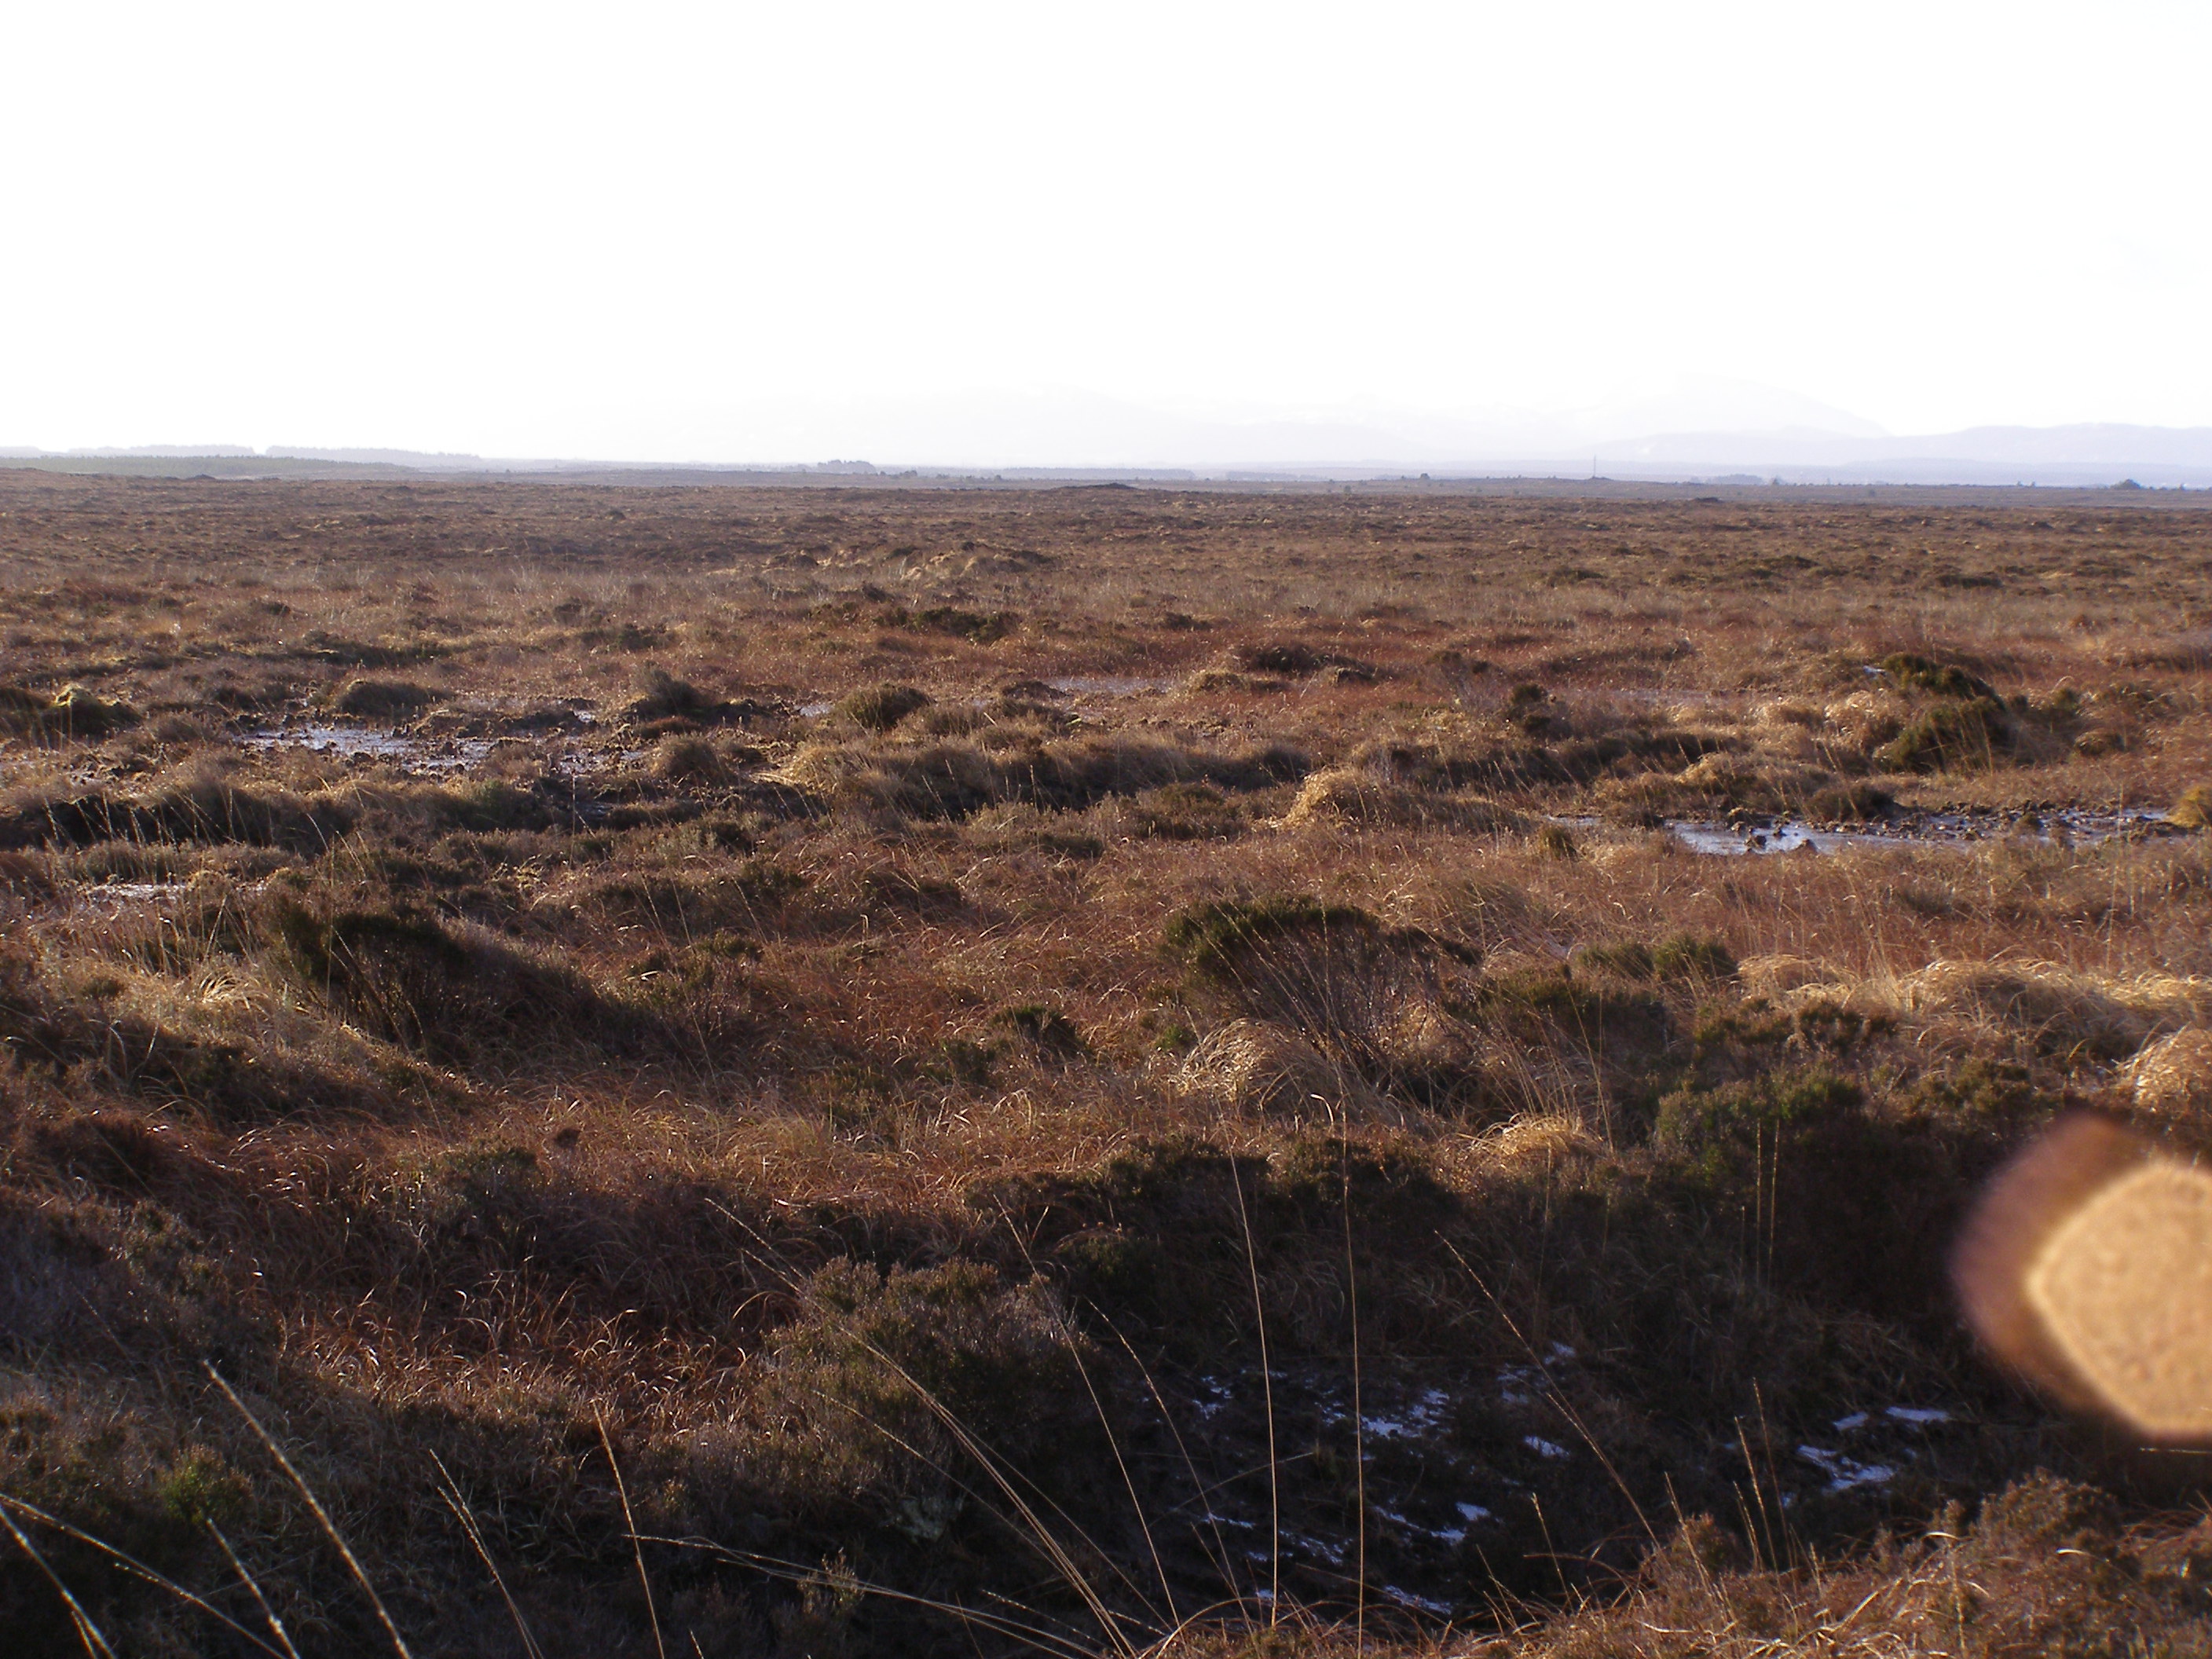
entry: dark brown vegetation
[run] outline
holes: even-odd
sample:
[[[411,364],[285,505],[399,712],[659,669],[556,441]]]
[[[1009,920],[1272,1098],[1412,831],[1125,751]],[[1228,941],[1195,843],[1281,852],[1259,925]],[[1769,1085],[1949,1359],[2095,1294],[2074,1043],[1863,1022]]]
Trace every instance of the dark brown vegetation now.
[[[1606,501],[1419,494],[817,491],[86,479],[13,473],[0,480],[0,1603],[14,1651],[152,1653],[392,1651],[366,1582],[417,1656],[1215,1651],[1842,1652],[2200,1651],[2208,1643],[2200,1459],[2142,1456],[2054,1415],[1974,1354],[1949,1305],[1943,1254],[1975,1183],[2061,1109],[2097,1106],[2191,1151],[2212,1148],[2212,1079],[2184,1074],[2212,1017],[2212,513],[2142,496]],[[1753,836],[1785,817],[1898,833],[1828,853],[1698,857],[1668,823]],[[218,1375],[289,1457],[360,1562],[358,1580]]]

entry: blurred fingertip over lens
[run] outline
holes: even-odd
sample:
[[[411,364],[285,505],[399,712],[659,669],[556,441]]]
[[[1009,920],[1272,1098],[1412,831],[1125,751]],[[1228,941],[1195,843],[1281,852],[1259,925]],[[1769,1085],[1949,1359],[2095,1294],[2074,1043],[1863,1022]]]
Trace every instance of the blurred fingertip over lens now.
[[[2212,1443],[2212,1173],[2167,1154],[2112,1119],[2085,1114],[2062,1119],[1996,1175],[1975,1207],[1953,1257],[1954,1279],[1968,1322],[1991,1353],[2032,1385],[2075,1409],[2105,1418],[2154,1443],[2176,1444]]]

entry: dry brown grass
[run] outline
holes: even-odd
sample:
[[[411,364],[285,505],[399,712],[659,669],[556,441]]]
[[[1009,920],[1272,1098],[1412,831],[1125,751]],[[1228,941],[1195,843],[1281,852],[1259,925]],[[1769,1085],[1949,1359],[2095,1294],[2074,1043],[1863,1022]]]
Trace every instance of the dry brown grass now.
[[[948,1607],[1048,1625],[1073,1652],[1178,1643],[1256,1652],[1332,1649],[1340,1620],[1414,1652],[1503,1632],[1540,1651],[2011,1650],[2033,1607],[2079,1607],[2081,1641],[2140,1622],[2183,1652],[2203,1632],[2150,1517],[2189,1481],[2087,1443],[1976,1358],[1950,1315],[1941,1259],[1973,1183],[2062,1106],[2098,1105],[2190,1152],[2212,1149],[2197,1052],[2212,1002],[2212,856],[2188,804],[2212,769],[2205,678],[2212,515],[2094,496],[1704,503],[1350,493],[795,491],[108,481],[0,476],[0,1493],[113,1542],[266,1633],[207,1523],[232,1542],[305,1653],[372,1651],[380,1627],[307,1509],[200,1367],[213,1361],[296,1459],[420,1653],[507,1654],[522,1638],[441,1487],[443,1466],[545,1653],[652,1652],[635,1544],[668,1638],[705,1654],[974,1651],[1029,1640]],[[202,1651],[214,1626],[50,1525],[28,1534],[120,1651]],[[1965,811],[1975,836],[1750,860],[1694,856],[1656,820],[1883,822]],[[2089,1557],[2019,1542],[2002,1490],[2043,1465],[2097,1486],[2117,1509]],[[22,1651],[80,1650],[52,1583],[18,1550],[0,1583]],[[2063,809],[2177,808],[2169,824],[2070,845]],[[1923,1540],[1954,1504],[1982,1517],[1966,1540]],[[1355,1289],[1363,1419],[1349,1410]],[[1838,1457],[1892,1478],[1838,1486]]]

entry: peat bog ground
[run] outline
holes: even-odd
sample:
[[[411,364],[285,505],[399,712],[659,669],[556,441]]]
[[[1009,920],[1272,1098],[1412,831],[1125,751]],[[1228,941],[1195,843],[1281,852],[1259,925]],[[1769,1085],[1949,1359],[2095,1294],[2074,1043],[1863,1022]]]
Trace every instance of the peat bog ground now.
[[[2212,1641],[2203,1463],[2060,1417],[1978,1356],[1951,1305],[1945,1252],[1978,1182],[2062,1111],[2101,1109],[2190,1154],[2212,1129],[2212,508],[2163,493],[1741,491],[1725,499],[1098,488],[924,491],[78,477],[0,473],[0,1609],[16,1653],[806,1656],[1346,1652],[1715,1653],[2201,1651]]]

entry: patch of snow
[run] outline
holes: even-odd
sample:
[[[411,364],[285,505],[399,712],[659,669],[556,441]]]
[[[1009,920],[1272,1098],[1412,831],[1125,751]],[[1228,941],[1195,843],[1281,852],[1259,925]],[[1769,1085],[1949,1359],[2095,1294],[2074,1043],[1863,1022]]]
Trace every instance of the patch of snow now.
[[[1562,1445],[1537,1436],[1530,1435],[1523,1437],[1523,1444],[1531,1450],[1547,1459],[1564,1459],[1570,1455],[1568,1449]]]
[[[85,898],[111,901],[139,901],[161,898],[187,891],[187,884],[180,882],[134,882],[109,880],[82,890]]]
[[[1462,1502],[1455,1504],[1455,1510],[1462,1517],[1470,1523],[1476,1523],[1492,1518],[1492,1512],[1487,1508],[1479,1504]]]
[[[1950,1422],[1950,1412],[1942,1408],[1917,1408],[1893,1406],[1886,1409],[1885,1415],[1893,1420],[1921,1426]]]
[[[1359,1421],[1364,1433],[1383,1440],[1419,1437],[1433,1433],[1438,1427],[1441,1418],[1452,1402],[1449,1395],[1442,1390],[1430,1389],[1403,1409],[1400,1417],[1363,1416]]]
[[[1502,1368],[1497,1375],[1502,1402],[1510,1405],[1523,1405],[1533,1403],[1535,1394],[1549,1382],[1540,1368],[1534,1366]]]
[[[1385,1583],[1381,1588],[1386,1595],[1403,1605],[1441,1617],[1449,1616],[1453,1611],[1449,1604],[1419,1595],[1412,1592]]]
[[[1531,1404],[1535,1395],[1551,1389],[1550,1367],[1571,1362],[1578,1357],[1576,1350],[1567,1345],[1553,1342],[1544,1358],[1533,1364],[1504,1367],[1496,1374],[1503,1402],[1509,1405]]]
[[[1869,1414],[1863,1411],[1851,1413],[1833,1421],[1832,1428],[1838,1432],[1848,1432],[1863,1426],[1869,1419]]]
[[[240,746],[262,754],[281,749],[298,749],[349,760],[359,757],[391,760],[411,769],[434,772],[459,771],[481,762],[492,750],[489,741],[472,738],[428,739],[394,731],[345,725],[312,723],[255,730],[240,737]]]
[[[1895,1471],[1887,1465],[1859,1463],[1840,1453],[1810,1445],[1796,1447],[1797,1455],[1830,1476],[1829,1492],[1842,1492],[1859,1486],[1885,1484],[1894,1477]]]

